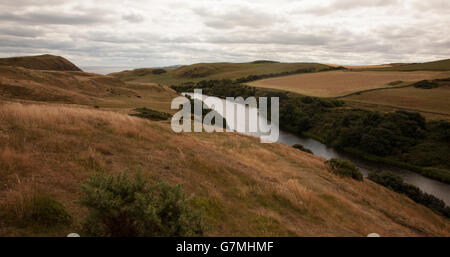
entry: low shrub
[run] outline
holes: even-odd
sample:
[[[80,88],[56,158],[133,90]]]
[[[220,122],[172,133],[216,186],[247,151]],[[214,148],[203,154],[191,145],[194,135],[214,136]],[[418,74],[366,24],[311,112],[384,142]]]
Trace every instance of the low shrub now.
[[[199,236],[203,234],[205,229],[201,213],[192,209],[185,197],[180,185],[172,186],[164,182],[150,184],[138,173],[134,180],[129,179],[125,171],[116,177],[102,173],[97,173],[91,176],[82,187],[83,195],[79,202],[88,208],[89,214],[84,223],[83,228],[85,233],[92,236],[130,237],[147,236]]]
[[[157,75],[161,74],[166,73],[166,70],[158,68],[159,69],[154,69],[153,68],[152,73]]]
[[[346,177],[350,177],[356,180],[361,181],[363,180],[363,175],[355,165],[349,161],[337,159],[333,158],[325,162],[330,168],[331,171],[336,174],[342,176]]]
[[[165,120],[169,119],[172,115],[168,113],[160,112],[155,110],[149,109],[145,107],[141,107],[143,108],[138,108],[133,110],[137,112],[137,113],[128,114],[131,116],[134,116],[151,120],[157,121],[161,120]]]
[[[24,193],[22,192],[8,202],[4,208],[5,219],[9,224],[21,227],[34,226],[43,226],[48,228],[69,225],[72,223],[72,217],[63,205],[51,196],[45,193],[38,192],[28,193]]]
[[[303,145],[299,144],[294,144],[293,147],[297,149],[308,153],[313,154],[313,152],[309,149],[305,148]]]
[[[435,88],[439,86],[435,81],[422,80],[422,81],[417,82],[413,84],[412,85],[417,88],[428,89],[430,89]]]

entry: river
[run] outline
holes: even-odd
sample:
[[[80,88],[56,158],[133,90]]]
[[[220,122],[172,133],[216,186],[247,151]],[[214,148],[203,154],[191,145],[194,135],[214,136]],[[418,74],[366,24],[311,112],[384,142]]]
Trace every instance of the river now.
[[[405,182],[416,186],[425,192],[431,194],[444,201],[448,205],[450,205],[450,185],[439,181],[428,178],[420,174],[407,170],[374,162],[367,161],[357,157],[347,154],[325,145],[318,141],[311,138],[302,137],[291,133],[280,130],[277,142],[283,144],[291,146],[295,144],[301,144],[306,148],[311,150],[315,155],[320,156],[326,159],[337,158],[351,161],[360,169],[364,176],[367,176],[370,171],[378,172],[382,170],[388,170],[402,177]],[[207,97],[211,97],[217,101],[221,101],[222,104],[231,104],[240,105],[220,98],[203,95],[203,100]],[[210,106],[221,115],[227,118],[227,116],[224,112],[225,108],[215,108],[215,106]],[[260,133],[243,133],[249,135],[259,137]],[[262,115],[258,115],[258,119],[264,119],[266,124],[266,119]],[[247,106],[246,109],[247,113],[252,107]],[[192,97],[196,98],[192,93],[187,93]],[[247,123],[249,122],[248,116],[247,118]],[[248,127],[248,123],[247,125],[242,125]]]

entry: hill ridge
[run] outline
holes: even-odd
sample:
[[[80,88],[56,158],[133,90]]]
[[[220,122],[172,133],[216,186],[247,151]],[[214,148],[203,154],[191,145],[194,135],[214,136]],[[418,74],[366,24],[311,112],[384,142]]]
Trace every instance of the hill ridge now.
[[[81,69],[71,62],[64,57],[48,54],[43,54],[45,55],[27,56],[14,57],[4,58],[0,58],[0,66],[8,66],[19,67],[36,70],[44,70],[67,71],[82,71]]]

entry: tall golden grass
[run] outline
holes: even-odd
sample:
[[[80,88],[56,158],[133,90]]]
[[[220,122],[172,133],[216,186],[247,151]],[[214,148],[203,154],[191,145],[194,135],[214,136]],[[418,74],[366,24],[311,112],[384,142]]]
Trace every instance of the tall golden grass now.
[[[58,105],[5,103],[0,105],[0,205],[11,201],[32,188],[31,184],[17,181],[31,181],[64,204],[73,216],[77,224],[86,214],[86,210],[76,203],[80,193],[79,185],[93,172],[117,173],[127,168],[133,171],[141,169],[148,178],[154,180],[164,179],[172,183],[182,183],[184,190],[198,202],[198,208],[204,209],[212,228],[208,235],[237,236],[291,235],[308,236],[332,235],[351,236],[364,236],[372,232],[387,236],[414,236],[449,235],[449,221],[405,197],[368,181],[360,182],[339,177],[327,171],[323,159],[280,144],[260,144],[258,139],[234,133],[172,133],[169,122],[154,122],[114,112],[73,106]],[[0,235],[11,235],[15,228],[0,226]]]

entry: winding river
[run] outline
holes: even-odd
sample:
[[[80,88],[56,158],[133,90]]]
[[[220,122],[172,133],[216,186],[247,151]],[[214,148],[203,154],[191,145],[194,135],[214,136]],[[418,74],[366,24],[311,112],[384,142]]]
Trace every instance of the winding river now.
[[[342,152],[327,146],[316,140],[299,136],[291,133],[280,130],[277,142],[283,144],[291,146],[295,144],[300,144],[309,149],[316,155],[320,156],[326,159],[337,158],[351,161],[360,169],[364,176],[367,176],[370,171],[378,172],[382,170],[388,170],[402,177],[405,182],[417,186],[423,191],[433,195],[442,200],[448,205],[450,205],[450,185],[426,177],[414,172],[407,170],[374,162],[367,161],[362,159]],[[224,107],[225,102],[227,104],[242,105],[219,98],[203,95],[203,101],[207,96],[221,102]],[[227,119],[227,115],[222,111],[226,108],[217,108],[214,106],[209,106]],[[256,133],[243,133],[253,136],[259,137],[262,134]],[[262,115],[258,115],[258,119],[264,119],[266,124],[266,119]],[[252,107],[246,106],[246,111],[249,112]],[[199,98],[190,93],[186,93],[192,97]],[[249,122],[247,114],[247,123]]]

